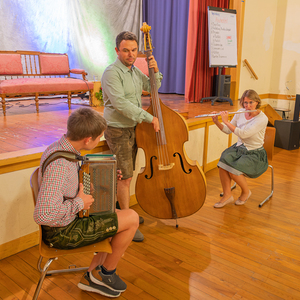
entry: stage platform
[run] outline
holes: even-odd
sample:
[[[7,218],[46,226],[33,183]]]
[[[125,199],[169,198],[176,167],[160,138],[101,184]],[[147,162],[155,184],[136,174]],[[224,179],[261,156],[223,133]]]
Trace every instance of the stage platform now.
[[[66,132],[66,123],[69,115],[72,111],[81,106],[87,105],[89,101],[79,100],[81,98],[72,98],[72,109],[70,111],[66,103],[66,98],[57,98],[53,99],[48,99],[40,100],[40,112],[36,113],[34,100],[10,101],[7,106],[7,116],[0,115],[0,154],[17,151],[34,149],[34,148],[47,146],[57,139]],[[160,94],[161,101],[169,107],[180,113],[187,119],[191,119],[200,114],[207,114],[214,110],[219,111],[224,110],[235,111],[239,108],[236,102],[234,106],[230,106],[229,103],[217,102],[212,106],[210,101],[203,103],[185,103],[183,95],[167,94]],[[145,109],[149,106],[150,100],[150,96],[142,96],[142,104]],[[103,112],[103,107],[92,107],[102,114]]]
[[[69,111],[66,98],[62,98],[40,99],[40,112],[36,113],[35,103],[34,100],[10,101],[7,106],[7,115],[3,116],[0,109],[0,174],[2,174],[36,166],[38,166],[41,155],[46,147],[66,133],[67,119],[71,112],[81,106],[88,106],[89,100],[88,99],[72,98],[71,108]],[[186,103],[183,95],[171,94],[159,94],[160,98],[164,104],[181,114],[186,120],[190,131],[198,128],[207,126],[212,123],[211,118],[194,118],[201,114],[208,114],[214,111],[222,111],[227,110],[231,112],[239,110],[239,105],[238,101],[233,101],[234,105],[230,106],[229,102],[216,102],[212,107],[210,99],[203,103]],[[105,141],[101,141],[98,145],[91,153],[101,152],[109,150]],[[142,107],[146,110],[150,103],[150,96],[142,96]],[[101,114],[103,114],[103,107],[92,107]],[[264,109],[270,107],[268,104],[263,104]],[[282,118],[274,111],[280,119]],[[272,116],[268,115],[270,121]]]

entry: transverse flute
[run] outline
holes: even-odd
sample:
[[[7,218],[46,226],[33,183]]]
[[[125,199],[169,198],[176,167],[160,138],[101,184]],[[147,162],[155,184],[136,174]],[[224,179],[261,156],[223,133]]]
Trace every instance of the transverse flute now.
[[[206,117],[219,116],[220,114],[221,113],[217,113],[215,114],[204,114],[196,116],[195,117],[195,118]],[[229,115],[242,113],[255,112],[257,111],[255,110],[247,110],[243,111],[231,112],[228,113]]]

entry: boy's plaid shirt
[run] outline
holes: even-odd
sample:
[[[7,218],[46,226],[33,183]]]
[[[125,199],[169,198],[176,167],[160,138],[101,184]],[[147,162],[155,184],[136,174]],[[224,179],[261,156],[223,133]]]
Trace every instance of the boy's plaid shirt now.
[[[40,187],[37,201],[34,212],[34,219],[37,224],[42,225],[46,225],[54,227],[62,227],[67,225],[74,220],[78,212],[82,210],[84,205],[83,200],[77,196],[79,184],[78,175],[79,164],[76,162],[71,162],[65,159],[60,158],[50,163],[45,170],[43,177],[41,175],[41,167],[46,158],[55,151],[61,151],[59,150],[69,151],[81,155],[68,141],[64,135],[62,138],[49,146],[42,155],[39,172],[39,187]]]

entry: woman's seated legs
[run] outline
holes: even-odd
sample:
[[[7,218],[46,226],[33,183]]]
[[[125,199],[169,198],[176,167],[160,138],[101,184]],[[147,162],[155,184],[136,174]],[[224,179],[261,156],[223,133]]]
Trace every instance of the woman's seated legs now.
[[[231,178],[240,186],[241,190],[241,196],[240,194],[239,200],[244,201],[246,201],[249,196],[250,190],[249,190],[246,178],[244,175],[235,175],[230,173]]]
[[[222,168],[219,168],[219,175],[223,191],[223,196],[220,200],[219,202],[222,203],[229,199],[232,195],[231,190],[231,177],[229,172]]]
[[[238,206],[239,205],[243,204],[243,201],[247,201],[247,200],[250,196],[251,193],[248,187],[246,177],[243,175],[235,175],[220,167],[219,168],[219,173],[220,179],[222,186],[223,191],[223,195],[219,202],[217,202],[214,206],[214,207],[219,208],[224,206],[229,203],[233,202],[233,198],[231,190],[231,180],[235,181],[240,187],[241,189],[241,194],[237,202],[239,202]]]

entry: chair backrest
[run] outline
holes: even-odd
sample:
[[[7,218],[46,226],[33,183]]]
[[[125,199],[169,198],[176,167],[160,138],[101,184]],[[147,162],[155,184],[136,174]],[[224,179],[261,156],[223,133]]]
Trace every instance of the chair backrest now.
[[[267,153],[268,159],[270,161],[272,160],[274,151],[274,147],[275,139],[276,129],[273,127],[266,127],[265,137],[264,141],[264,145],[263,145]]]
[[[38,176],[39,168],[37,168],[32,174],[30,178],[30,184],[32,192],[33,197],[34,205],[36,205],[36,203],[38,195],[39,188],[38,185]]]
[[[137,57],[137,58],[134,64],[137,68],[141,70],[145,75],[149,76],[148,64],[147,63],[145,59],[145,57]]]

